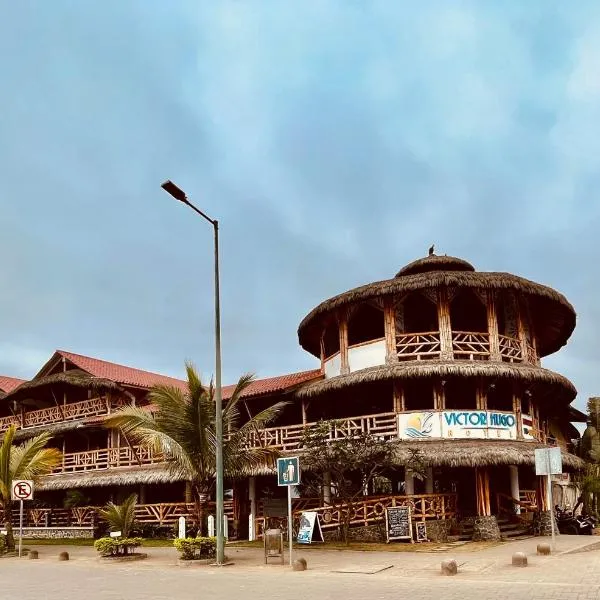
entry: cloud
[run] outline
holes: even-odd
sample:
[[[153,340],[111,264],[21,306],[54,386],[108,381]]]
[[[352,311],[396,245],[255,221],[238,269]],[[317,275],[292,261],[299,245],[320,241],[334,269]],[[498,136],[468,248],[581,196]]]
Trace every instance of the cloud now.
[[[546,283],[564,292],[578,309],[578,328],[569,345],[547,363],[572,378],[580,392],[579,406],[594,392],[599,316],[595,300],[599,292],[594,266],[600,258],[596,235],[600,221],[597,124],[600,9],[590,1],[563,8],[545,3],[435,2],[413,8],[400,3],[304,2],[301,8],[280,2],[108,2],[84,6],[58,0],[49,5],[11,5],[0,27],[0,64],[8,90],[0,104],[0,195],[2,207],[0,323],[7,345],[0,355],[0,371],[23,375],[35,373],[32,356],[49,356],[57,346],[175,375],[183,374],[183,360],[191,357],[206,374],[212,370],[212,244],[210,227],[158,189],[162,179],[171,178],[221,224],[225,379],[230,382],[247,369],[266,376],[315,365],[297,345],[296,328],[303,316],[323,299],[356,285],[391,276],[435,242],[439,251],[464,257],[481,269],[510,271]]]

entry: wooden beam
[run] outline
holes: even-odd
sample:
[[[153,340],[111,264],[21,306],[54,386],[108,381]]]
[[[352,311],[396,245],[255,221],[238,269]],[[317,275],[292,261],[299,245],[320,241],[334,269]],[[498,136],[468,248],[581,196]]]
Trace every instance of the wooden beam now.
[[[340,349],[340,372],[342,375],[350,373],[348,358],[348,318],[346,312],[342,312],[339,317],[339,327]]]
[[[490,348],[490,360],[495,361],[500,361],[501,359],[500,353],[499,336],[496,303],[496,296],[494,291],[488,290],[486,294],[486,299],[487,319]]]
[[[438,314],[438,323],[440,334],[440,360],[453,360],[452,339],[452,334],[450,314],[450,304],[448,300],[447,290],[444,288],[438,288],[438,300],[437,304]]]
[[[386,299],[384,305],[384,323],[386,352],[386,363],[388,364],[393,363],[398,361],[396,345],[396,320],[394,303],[391,297]]]

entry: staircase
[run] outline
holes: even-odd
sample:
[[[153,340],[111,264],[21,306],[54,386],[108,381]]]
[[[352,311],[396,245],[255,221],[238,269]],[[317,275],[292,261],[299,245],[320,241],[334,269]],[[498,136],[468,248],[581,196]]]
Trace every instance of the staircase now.
[[[516,539],[522,539],[531,536],[531,528],[521,522],[508,520],[510,519],[500,517],[498,520],[498,524],[500,531],[503,540]],[[473,536],[473,525],[471,522],[467,522],[460,525],[458,541],[471,541]]]

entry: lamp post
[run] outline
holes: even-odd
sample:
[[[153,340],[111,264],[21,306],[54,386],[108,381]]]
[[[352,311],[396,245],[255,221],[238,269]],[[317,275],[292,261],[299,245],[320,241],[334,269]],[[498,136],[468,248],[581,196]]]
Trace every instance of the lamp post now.
[[[216,381],[215,392],[215,414],[216,446],[216,535],[217,539],[216,558],[216,565],[224,565],[224,518],[223,489],[224,485],[223,452],[222,396],[221,373],[220,310],[219,271],[219,250],[218,239],[219,229],[217,220],[212,219],[190,202],[184,191],[168,179],[161,186],[164,190],[177,200],[188,206],[212,225],[214,233],[214,281],[215,303],[215,377]]]

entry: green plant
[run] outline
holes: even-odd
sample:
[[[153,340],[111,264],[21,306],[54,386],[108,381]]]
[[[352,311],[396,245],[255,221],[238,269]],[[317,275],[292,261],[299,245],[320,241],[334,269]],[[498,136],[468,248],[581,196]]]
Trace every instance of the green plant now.
[[[67,491],[63,504],[63,508],[70,508],[89,505],[90,499],[86,496],[79,490],[75,489]]]
[[[166,385],[155,386],[149,394],[149,399],[158,409],[153,413],[139,407],[125,407],[114,413],[105,422],[105,426],[120,429],[128,437],[141,444],[149,445],[168,459],[167,465],[175,477],[190,483],[195,506],[195,520],[201,528],[202,533],[206,532],[206,514],[216,477],[216,422],[214,390],[212,383],[205,388],[193,366],[187,362],[187,389]],[[265,466],[273,466],[279,452],[272,448],[247,448],[248,436],[269,423],[279,415],[285,404],[281,402],[240,423],[240,406],[243,402],[242,394],[253,382],[253,375],[244,375],[239,380],[231,396],[222,409],[223,430],[227,433],[223,445],[223,456],[225,476],[234,476],[247,473]]]
[[[127,538],[135,525],[135,509],[137,502],[137,495],[133,494],[125,499],[123,503],[119,505],[109,502],[103,509],[99,509],[98,512],[100,518],[109,523],[111,531],[120,531],[123,538]]]
[[[174,540],[174,546],[181,554],[180,558],[183,560],[196,560],[214,558],[216,554],[216,537],[199,537],[197,538],[179,538]]]
[[[106,537],[108,538],[100,538],[94,542],[94,548],[103,556],[125,556],[131,553],[130,551],[141,546],[143,542],[143,538],[128,538],[124,537],[114,538]]]
[[[5,553],[7,548],[6,541],[6,536],[2,535],[0,535],[0,554],[1,554]]]
[[[7,532],[6,539],[7,550],[14,550],[15,544],[12,523],[12,512],[13,502],[11,498],[12,481],[17,479],[34,480],[41,476],[51,473],[55,467],[60,464],[62,457],[60,451],[54,448],[45,448],[52,437],[50,433],[46,432],[25,441],[17,446],[13,444],[16,428],[12,424],[4,434],[0,446],[0,505],[3,515],[3,521]]]

